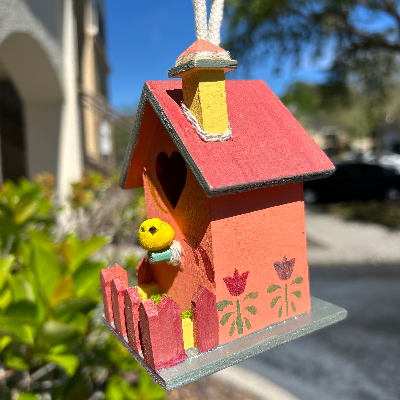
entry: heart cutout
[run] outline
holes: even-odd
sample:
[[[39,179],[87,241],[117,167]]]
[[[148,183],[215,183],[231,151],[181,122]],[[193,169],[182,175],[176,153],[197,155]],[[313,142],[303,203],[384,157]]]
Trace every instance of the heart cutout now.
[[[174,151],[169,158],[165,152],[161,152],[158,156],[156,162],[156,175],[167,198],[173,208],[175,209],[186,183],[187,171],[186,164],[179,152]]]

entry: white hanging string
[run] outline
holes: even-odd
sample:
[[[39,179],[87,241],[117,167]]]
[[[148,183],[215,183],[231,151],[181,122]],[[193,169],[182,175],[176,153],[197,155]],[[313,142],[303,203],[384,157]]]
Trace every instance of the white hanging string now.
[[[232,138],[232,130],[228,122],[228,130],[223,133],[209,133],[203,130],[196,118],[191,112],[186,105],[182,101],[181,106],[182,110],[188,120],[199,136],[203,141],[209,142],[226,141]]]
[[[202,40],[207,40],[208,35],[207,18],[207,9],[206,0],[192,0],[194,9],[195,23],[196,36],[197,40],[204,39]]]
[[[208,25],[208,41],[215,45],[219,46],[221,41],[221,37],[220,35],[223,17],[224,4],[224,0],[213,0],[212,4],[211,9],[210,17]]]
[[[192,0],[194,9],[195,20],[195,24],[196,36],[197,40],[204,39],[202,40],[207,40],[215,45],[219,46],[221,40],[220,35],[223,17],[224,4],[224,0],[213,0],[211,8],[209,23],[207,26],[207,9],[206,0]]]

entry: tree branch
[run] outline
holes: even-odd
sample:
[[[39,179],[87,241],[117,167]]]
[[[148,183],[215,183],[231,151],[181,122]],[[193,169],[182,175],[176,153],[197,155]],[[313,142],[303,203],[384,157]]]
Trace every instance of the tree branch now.
[[[383,2],[388,13],[392,15],[396,20],[398,25],[398,29],[400,30],[400,16],[399,12],[398,12],[395,4],[390,0],[383,0]]]
[[[342,23],[341,21],[335,20],[334,23],[338,28],[361,38],[364,40],[365,44],[368,44],[373,47],[380,48],[393,51],[400,52],[400,45],[388,43],[388,42],[380,40],[357,29],[351,25]],[[359,46],[363,44],[361,43],[353,42],[354,44]]]

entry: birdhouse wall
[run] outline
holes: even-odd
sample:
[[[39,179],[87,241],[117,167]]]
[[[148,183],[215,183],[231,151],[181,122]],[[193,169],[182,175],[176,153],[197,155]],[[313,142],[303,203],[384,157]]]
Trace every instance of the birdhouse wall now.
[[[211,227],[216,288],[217,306],[220,319],[220,344],[228,342],[282,320],[310,311],[310,301],[308,267],[306,247],[305,219],[302,183],[294,183],[275,187],[260,189],[242,193],[210,199]]]
[[[192,297],[200,285],[215,293],[215,288],[209,206],[209,200],[184,162],[181,164],[179,152],[157,117],[154,127],[153,136],[146,159],[143,174],[143,181],[148,218],[158,218],[169,223],[175,232],[175,239],[180,242],[183,252],[182,263],[178,268],[164,262],[150,266],[154,277],[160,289],[172,297],[180,306],[182,311],[188,310],[191,304]]]

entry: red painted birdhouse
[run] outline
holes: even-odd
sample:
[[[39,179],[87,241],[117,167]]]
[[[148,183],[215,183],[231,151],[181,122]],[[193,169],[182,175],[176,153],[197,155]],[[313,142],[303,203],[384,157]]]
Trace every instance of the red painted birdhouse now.
[[[335,171],[332,163],[263,81],[225,81],[225,73],[238,65],[224,50],[200,39],[179,57],[175,67],[169,71],[169,76],[182,79],[145,82],[120,181],[122,189],[144,187],[148,218],[157,218],[168,223],[175,233],[174,239],[181,245],[180,265],[163,262],[152,264],[146,259],[141,262],[138,273],[139,288],[125,296],[125,315],[130,349],[141,356],[154,377],[166,388],[173,388],[232,364],[266,349],[259,343],[266,343],[282,321],[288,320],[295,324],[276,336],[283,342],[301,335],[300,331],[314,330],[327,324],[312,325],[312,309],[309,285],[302,181],[327,177]],[[112,286],[111,297],[115,293],[114,313],[120,313],[120,290],[123,278]],[[162,372],[173,364],[182,369],[173,379]],[[337,316],[329,323],[344,317],[344,309],[324,310]],[[150,292],[167,295],[156,306]],[[218,368],[207,370],[206,366],[219,359]]]

